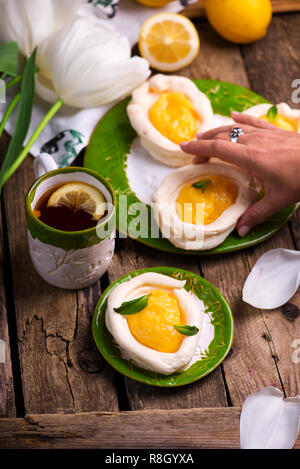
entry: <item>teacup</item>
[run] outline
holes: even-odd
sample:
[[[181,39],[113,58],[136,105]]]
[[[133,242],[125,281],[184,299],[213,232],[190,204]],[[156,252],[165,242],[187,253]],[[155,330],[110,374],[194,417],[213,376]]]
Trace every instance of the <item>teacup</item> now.
[[[86,287],[92,284],[102,276],[107,270],[114,253],[115,237],[115,214],[116,198],[111,187],[102,176],[95,172],[85,168],[77,167],[57,168],[56,164],[50,155],[42,154],[35,159],[35,174],[38,178],[31,186],[26,196],[26,214],[30,254],[33,264],[38,273],[45,281],[54,286],[67,289],[77,289]],[[99,189],[107,200],[107,214],[98,223],[95,227],[79,231],[62,231],[45,224],[33,213],[37,202],[43,195],[54,186],[75,181],[87,183]]]

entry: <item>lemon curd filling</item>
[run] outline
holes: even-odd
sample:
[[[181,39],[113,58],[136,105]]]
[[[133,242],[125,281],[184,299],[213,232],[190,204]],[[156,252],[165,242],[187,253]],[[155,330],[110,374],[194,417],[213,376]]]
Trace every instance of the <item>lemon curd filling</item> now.
[[[190,99],[182,92],[163,92],[158,99],[152,106],[149,111],[149,119],[153,126],[164,136],[176,144],[194,139],[198,129],[198,123],[200,119]]]
[[[193,187],[193,183],[188,184],[182,188],[176,201],[176,210],[179,217],[184,223],[190,223],[198,225],[203,224],[207,225],[213,222],[228,208],[235,202],[238,194],[238,188],[230,179],[219,175],[207,175],[209,176],[204,176],[198,181],[210,181],[205,186],[204,190],[200,188]]]
[[[288,118],[280,115],[278,114],[274,120],[273,119],[272,124],[284,130],[293,131],[298,131],[298,124],[297,120]],[[265,115],[261,117],[261,119],[269,122],[268,116],[266,115]]]
[[[137,341],[146,346],[159,352],[172,353],[176,352],[179,348],[184,338],[174,327],[174,325],[186,325],[184,314],[180,309],[177,299],[167,292],[161,289],[156,289],[151,292],[147,305],[141,312],[126,317],[130,331]]]

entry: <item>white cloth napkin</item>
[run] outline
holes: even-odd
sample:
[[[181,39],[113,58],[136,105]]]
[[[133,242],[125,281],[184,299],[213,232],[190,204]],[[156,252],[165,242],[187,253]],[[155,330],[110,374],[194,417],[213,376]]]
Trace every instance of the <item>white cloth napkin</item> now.
[[[36,156],[42,152],[46,152],[52,155],[59,166],[69,166],[81,150],[86,146],[95,126],[101,118],[114,103],[109,106],[80,110],[64,106],[46,127],[31,149],[31,155]],[[174,1],[162,8],[149,8],[139,4],[134,0],[102,0],[98,1],[87,2],[93,5],[96,14],[111,21],[117,31],[128,37],[132,46],[137,42],[141,25],[150,16],[160,11],[178,12],[190,3],[194,3],[195,0],[188,0]],[[31,135],[47,112],[50,106],[49,104],[36,97],[35,99],[31,124],[28,133],[28,140]],[[0,121],[2,118],[5,110],[15,93],[14,89],[10,89],[7,94],[5,104],[0,104]],[[16,109],[6,125],[5,130],[12,136],[17,113]]]

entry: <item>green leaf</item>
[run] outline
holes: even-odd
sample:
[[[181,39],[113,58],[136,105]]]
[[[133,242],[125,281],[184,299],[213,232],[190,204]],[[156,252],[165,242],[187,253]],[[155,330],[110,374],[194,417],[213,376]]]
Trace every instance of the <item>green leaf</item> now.
[[[21,150],[28,131],[31,119],[34,95],[34,83],[36,49],[26,63],[22,77],[20,93],[21,93],[17,117],[13,135],[11,140],[3,163],[0,172],[0,190],[12,173],[10,170],[18,156],[18,155]]]
[[[19,59],[19,55],[18,44],[15,42],[9,42],[0,44],[0,72],[13,77],[16,77],[18,73]]]
[[[269,109],[267,113],[267,117],[270,123],[273,123],[275,120],[278,114],[278,109],[276,105],[274,105]]]
[[[199,329],[195,326],[190,326],[186,325],[184,326],[174,325],[174,328],[180,333],[187,336],[191,336],[196,335],[199,331]]]
[[[193,184],[192,183],[192,187],[199,189],[203,190],[202,191],[202,193],[204,193],[208,184],[211,183],[211,180],[199,180],[199,181]]]
[[[114,310],[118,313],[122,315],[130,315],[135,314],[141,311],[147,306],[149,298],[149,295],[145,295],[140,297],[123,303],[120,307],[114,308]]]

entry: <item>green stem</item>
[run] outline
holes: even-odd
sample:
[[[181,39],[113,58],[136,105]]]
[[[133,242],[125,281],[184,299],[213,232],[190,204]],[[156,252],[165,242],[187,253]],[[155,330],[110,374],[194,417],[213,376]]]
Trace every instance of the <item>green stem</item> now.
[[[6,90],[16,84],[21,81],[22,77],[22,75],[19,75],[13,79],[9,81],[3,86],[0,88],[0,92],[5,88]]]
[[[3,179],[3,185],[7,181],[16,170],[23,161],[29,152],[32,146],[40,135],[45,127],[63,105],[64,103],[60,97],[42,120],[34,132],[26,145],[14,162],[10,167]]]
[[[5,125],[10,115],[17,104],[19,102],[21,94],[20,95],[20,91],[13,99],[6,110],[2,120],[0,124],[0,138],[1,138]]]

